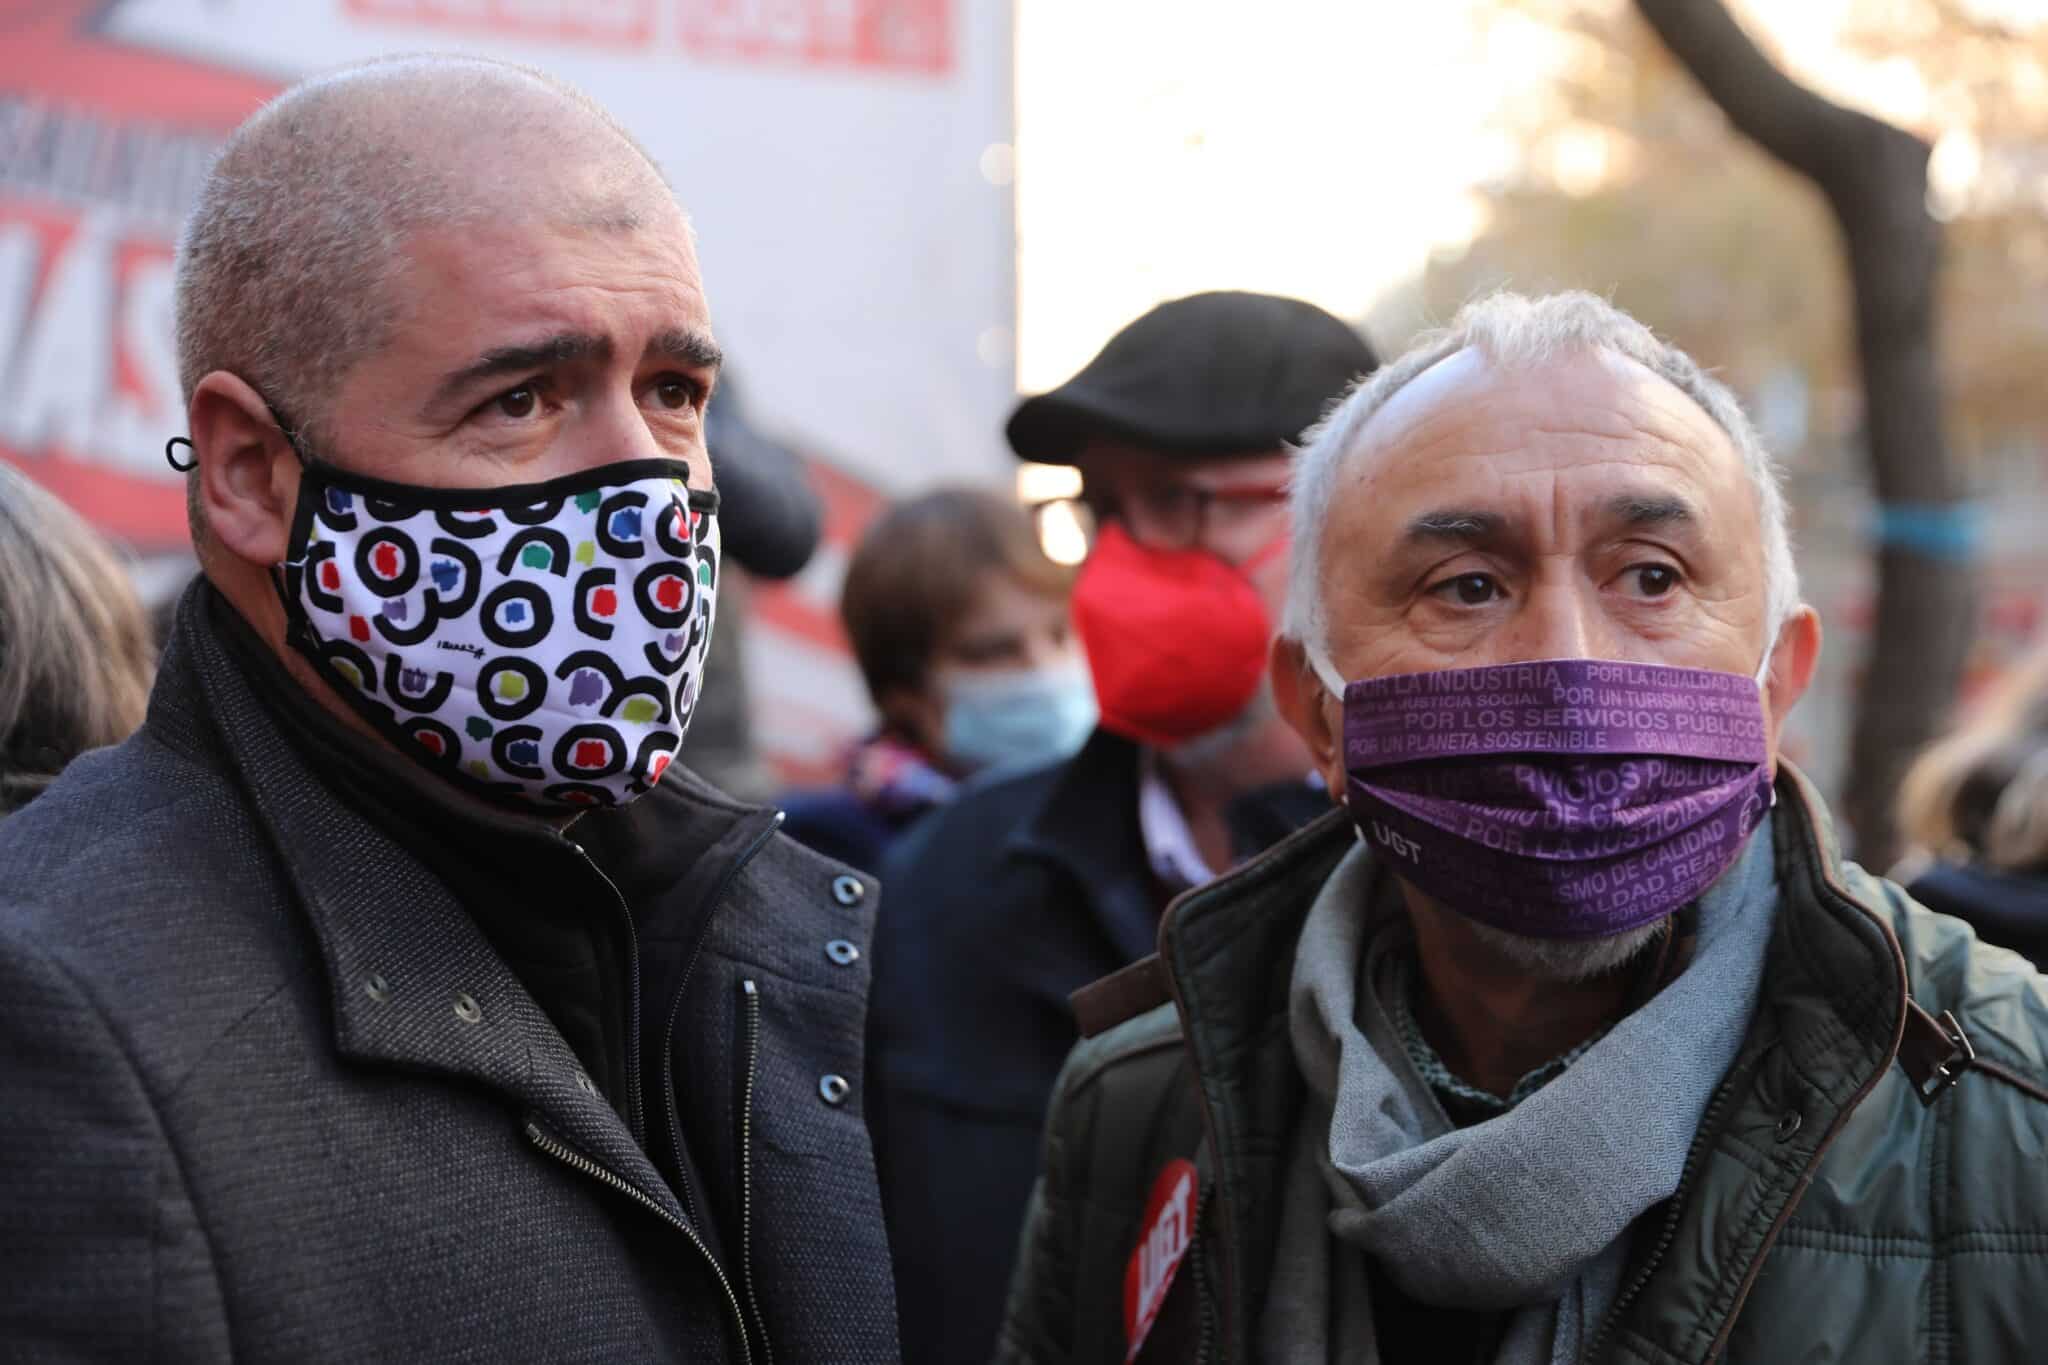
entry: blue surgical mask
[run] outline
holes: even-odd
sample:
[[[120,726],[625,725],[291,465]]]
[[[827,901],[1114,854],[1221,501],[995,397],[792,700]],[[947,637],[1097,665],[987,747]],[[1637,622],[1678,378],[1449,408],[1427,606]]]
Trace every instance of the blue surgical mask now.
[[[949,673],[938,679],[945,704],[943,746],[946,757],[959,767],[973,769],[1037,766],[1061,760],[1076,751],[1096,725],[1097,709],[1087,668],[1078,655],[1059,665],[1038,669]]]

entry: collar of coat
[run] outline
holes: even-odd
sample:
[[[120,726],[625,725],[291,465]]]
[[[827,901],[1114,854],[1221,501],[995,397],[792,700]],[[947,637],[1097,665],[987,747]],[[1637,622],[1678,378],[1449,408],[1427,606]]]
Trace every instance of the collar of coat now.
[[[573,1051],[448,887],[309,769],[222,640],[208,610],[231,610],[202,582],[182,601],[146,723],[167,743],[236,775],[312,927],[327,975],[335,1047],[348,1059],[481,1083],[519,1101],[529,1118],[625,1178],[680,1219],[680,1204],[609,1102],[584,1083]],[[736,806],[699,783],[670,781],[644,799],[671,807],[664,835],[702,855],[690,878],[715,878],[737,839],[756,825],[772,825],[773,813]]]

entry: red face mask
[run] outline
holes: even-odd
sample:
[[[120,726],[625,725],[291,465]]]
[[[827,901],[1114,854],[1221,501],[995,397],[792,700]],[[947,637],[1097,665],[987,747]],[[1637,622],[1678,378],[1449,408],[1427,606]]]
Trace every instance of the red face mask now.
[[[1254,698],[1266,666],[1271,627],[1270,615],[1247,573],[1286,547],[1284,535],[1240,567],[1201,549],[1159,549],[1138,545],[1117,522],[1104,526],[1077,580],[1072,601],[1073,617],[1091,667],[1103,727],[1154,747],[1172,747],[1208,733],[1237,717]]]

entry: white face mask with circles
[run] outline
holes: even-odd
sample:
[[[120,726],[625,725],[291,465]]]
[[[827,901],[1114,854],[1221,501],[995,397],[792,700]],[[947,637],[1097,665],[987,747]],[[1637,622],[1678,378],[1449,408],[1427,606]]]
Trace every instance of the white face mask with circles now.
[[[381,735],[438,776],[478,794],[552,811],[624,803],[651,790],[682,745],[697,700],[715,612],[719,549],[715,491],[687,488],[688,466],[681,460],[647,459],[616,463],[541,483],[484,489],[427,488],[354,476],[312,457],[294,442],[304,467],[289,547],[276,583],[289,619],[288,640]]]

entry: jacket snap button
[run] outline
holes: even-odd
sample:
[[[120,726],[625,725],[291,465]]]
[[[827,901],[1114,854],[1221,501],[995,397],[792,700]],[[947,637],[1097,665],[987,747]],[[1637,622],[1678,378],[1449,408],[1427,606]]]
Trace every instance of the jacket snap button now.
[[[463,1023],[478,1024],[482,1021],[482,1012],[479,1004],[470,994],[462,993],[457,996],[454,1003],[454,1013]]]
[[[389,1001],[391,992],[388,981],[380,974],[372,974],[364,985],[365,993],[374,1001],[381,1004]]]
[[[842,1103],[850,1091],[850,1084],[844,1077],[832,1072],[822,1077],[819,1083],[819,1092],[826,1104],[836,1106]]]
[[[865,898],[865,886],[859,879],[851,875],[841,874],[832,882],[832,895],[841,906],[852,907],[859,905]]]
[[[843,939],[835,939],[825,944],[825,951],[829,960],[836,965],[843,967],[849,966],[858,961],[861,955],[858,947],[850,941]]]
[[[1774,1136],[1778,1142],[1788,1141],[1799,1131],[1803,1120],[1797,1111],[1788,1111],[1778,1121],[1774,1129]]]

